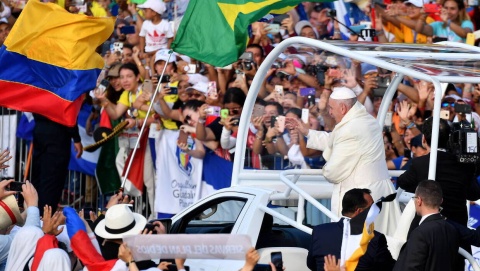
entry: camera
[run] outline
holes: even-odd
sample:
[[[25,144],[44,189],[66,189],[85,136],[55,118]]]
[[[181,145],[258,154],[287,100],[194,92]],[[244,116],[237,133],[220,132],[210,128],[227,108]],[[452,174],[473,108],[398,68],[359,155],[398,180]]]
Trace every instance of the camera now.
[[[277,61],[278,62],[274,62],[272,65],[272,68],[278,69],[283,68],[285,68],[285,63]]]
[[[157,234],[157,231],[155,229],[155,225],[151,223],[147,223],[145,226],[145,230],[146,228],[147,230],[152,232],[152,234]]]
[[[159,82],[162,83],[169,83],[170,81],[170,75],[166,75],[166,74],[161,78],[163,79]],[[157,78],[157,80],[160,80],[160,75],[158,75]]]
[[[336,17],[337,13],[336,15],[336,10],[331,9],[327,11],[327,14],[326,12],[327,17],[331,18]]]
[[[253,53],[251,52],[244,52],[240,57],[239,59],[240,61],[238,65],[238,69],[248,71],[252,70],[254,63],[253,57]]]
[[[384,96],[387,89],[390,84],[391,80],[390,81],[390,76],[380,76],[378,77],[377,78],[377,83],[378,87],[374,89],[373,90],[373,96],[376,97],[382,97]]]
[[[473,125],[469,121],[464,120],[457,122],[453,123],[452,128],[452,133],[450,134],[449,143],[450,150],[457,156],[457,161],[461,163],[476,163],[479,159],[478,147],[479,143],[479,138],[475,130]],[[455,104],[454,108],[456,113],[465,114],[471,114],[472,112],[470,105],[464,104]]]
[[[248,71],[252,70],[253,66],[253,62],[249,62],[244,60],[245,61],[240,62],[238,65],[239,69],[242,70]]]
[[[325,65],[321,64],[318,64],[314,65],[308,66],[306,72],[311,75],[314,76],[315,76],[318,81],[319,85],[323,86],[325,83],[325,73],[328,69],[329,67]]]

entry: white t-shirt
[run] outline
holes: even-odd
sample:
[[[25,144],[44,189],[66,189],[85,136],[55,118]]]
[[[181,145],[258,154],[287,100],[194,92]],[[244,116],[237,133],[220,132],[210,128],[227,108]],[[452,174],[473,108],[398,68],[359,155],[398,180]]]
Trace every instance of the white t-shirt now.
[[[167,48],[169,38],[173,38],[174,34],[170,24],[169,24],[167,20],[162,20],[159,24],[155,25],[149,20],[145,20],[140,31],[139,36],[145,37],[145,52],[151,52]]]

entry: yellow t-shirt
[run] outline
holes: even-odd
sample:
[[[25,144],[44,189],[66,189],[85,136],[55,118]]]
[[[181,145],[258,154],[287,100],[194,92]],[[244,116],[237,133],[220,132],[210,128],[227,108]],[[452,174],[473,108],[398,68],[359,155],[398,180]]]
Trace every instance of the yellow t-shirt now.
[[[424,34],[417,33],[412,29],[403,24],[400,25],[400,28],[398,28],[389,22],[386,27],[386,30],[391,33],[395,35],[395,42],[402,43],[416,43],[423,44],[427,42],[427,36],[423,35]],[[433,18],[429,17],[426,18],[426,23],[429,24],[435,21]]]
[[[90,9],[94,17],[107,17],[107,13],[103,7],[96,1],[93,1]]]
[[[132,108],[133,103],[136,99],[137,94],[126,90],[124,90],[121,95],[118,101],[118,103],[122,104],[130,108],[131,106]],[[147,118],[146,117],[146,111],[138,110],[138,118],[143,119]],[[141,88],[140,90],[139,88],[138,94],[141,94],[142,92]],[[146,104],[150,104],[149,102]]]

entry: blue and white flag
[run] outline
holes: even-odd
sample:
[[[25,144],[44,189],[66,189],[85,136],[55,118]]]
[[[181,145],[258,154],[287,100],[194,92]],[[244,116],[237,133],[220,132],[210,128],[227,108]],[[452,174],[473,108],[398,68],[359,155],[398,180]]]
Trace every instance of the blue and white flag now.
[[[95,171],[98,159],[101,149],[100,148],[93,152],[84,152],[80,158],[76,159],[76,153],[73,146],[73,142],[72,141],[71,150],[71,156],[69,166],[69,170],[77,171],[91,176],[95,176]],[[87,146],[95,143],[93,136],[88,135],[85,128],[86,122],[89,116],[92,111],[92,106],[88,105],[84,103],[82,107],[78,116],[78,127],[82,145]]]
[[[17,129],[16,136],[23,139],[28,141],[32,141],[33,139],[33,131],[35,127],[35,121],[32,113],[28,112],[23,112],[20,118]]]
[[[350,36],[350,32],[344,25],[348,26],[349,28],[351,25],[350,16],[346,9],[346,8],[345,4],[343,0],[338,0],[333,3],[334,4],[334,8],[336,11],[338,21],[342,23],[340,25],[340,29],[341,35],[343,40],[348,40]]]

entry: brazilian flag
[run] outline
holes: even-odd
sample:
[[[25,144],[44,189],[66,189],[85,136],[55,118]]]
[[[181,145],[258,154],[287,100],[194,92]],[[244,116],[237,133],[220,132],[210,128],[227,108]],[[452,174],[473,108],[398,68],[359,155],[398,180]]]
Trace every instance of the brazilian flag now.
[[[239,56],[243,53],[246,47],[248,39],[248,26],[252,23],[257,21],[269,13],[278,14],[282,14],[290,10],[303,1],[299,0],[190,0],[188,7],[180,25],[171,49],[178,53],[183,54],[218,67],[222,67],[230,64],[238,60]],[[310,2],[326,2],[335,0],[314,0]]]

